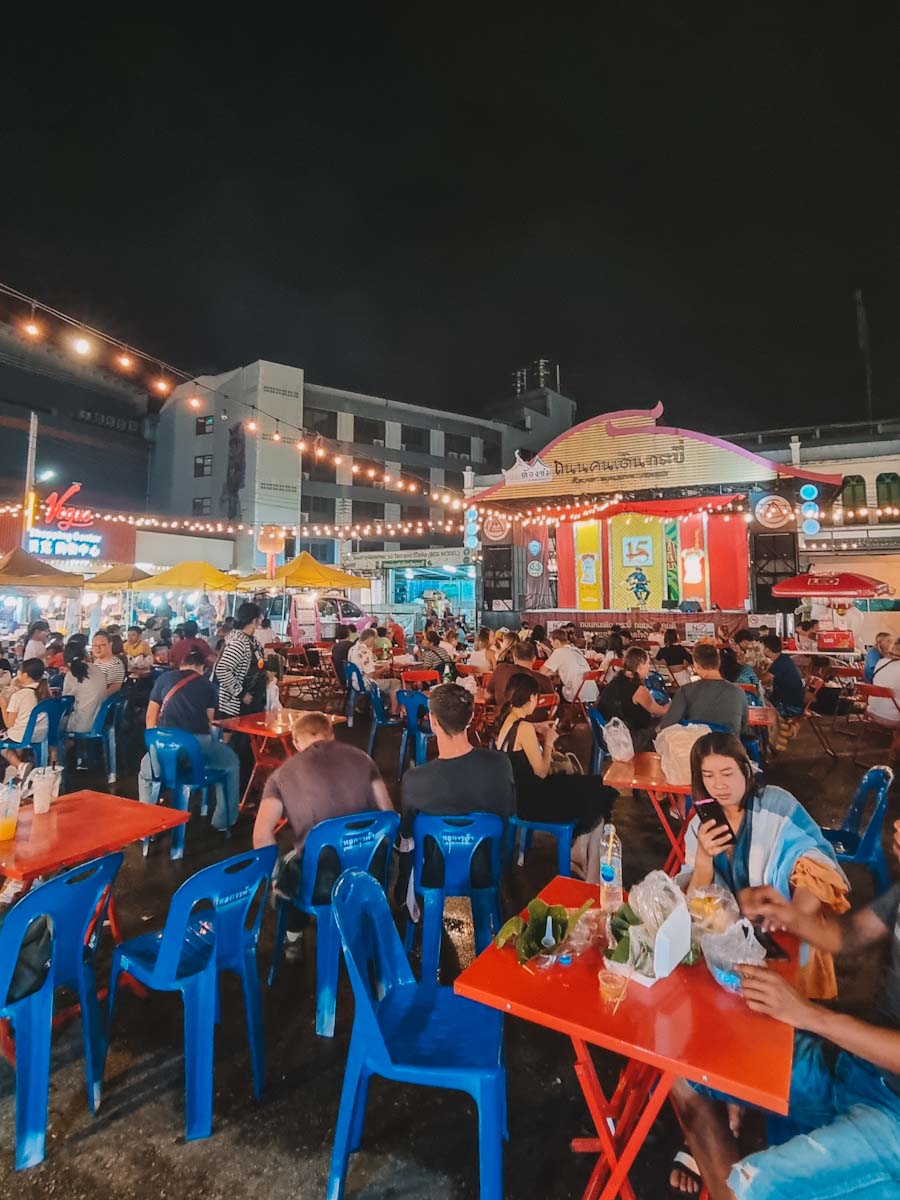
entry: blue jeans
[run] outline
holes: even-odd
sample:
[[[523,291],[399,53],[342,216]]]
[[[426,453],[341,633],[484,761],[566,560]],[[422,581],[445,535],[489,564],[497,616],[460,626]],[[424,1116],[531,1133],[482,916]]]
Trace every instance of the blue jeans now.
[[[199,744],[205,761],[212,768],[226,770],[223,788],[224,794],[224,807],[216,802],[211,821],[212,828],[223,831],[234,825],[238,815],[240,780],[240,761],[231,747],[207,735],[195,735]],[[141,762],[138,778],[139,797],[142,802],[149,803],[151,799],[152,777],[149,755],[145,754]]]
[[[831,1200],[838,1197],[853,1197],[859,1200],[895,1200],[900,1194],[900,1097],[883,1080],[878,1067],[841,1051],[832,1067],[824,1051],[828,1044],[809,1034],[796,1034],[790,1098],[790,1121],[812,1132],[799,1134],[783,1144],[748,1156],[735,1165],[727,1181],[737,1200]]]

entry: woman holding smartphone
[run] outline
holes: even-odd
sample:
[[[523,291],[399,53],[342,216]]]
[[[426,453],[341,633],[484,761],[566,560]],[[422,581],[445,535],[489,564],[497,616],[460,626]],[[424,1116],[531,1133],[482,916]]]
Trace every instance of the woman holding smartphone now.
[[[770,885],[810,916],[819,917],[829,911],[839,914],[849,909],[849,884],[819,826],[792,795],[780,787],[761,784],[742,742],[730,733],[714,732],[701,737],[692,747],[691,762],[693,815],[685,836],[685,863],[676,880],[686,892],[716,883],[736,895],[742,888]],[[800,989],[808,998],[831,999],[838,995],[832,955],[801,945]],[[701,1187],[696,1161],[685,1146],[676,1154],[669,1183],[673,1191],[696,1196]],[[672,1096],[680,1111],[685,1097],[690,1100],[689,1086],[678,1082]],[[729,1124],[735,1136],[740,1123],[740,1105],[729,1105]]]
[[[553,753],[558,734],[556,720],[534,724],[527,719],[535,712],[541,692],[534,675],[521,673],[510,678],[497,720],[495,746],[510,757],[516,789],[516,813],[523,820],[555,822],[577,821],[576,836],[590,833],[608,821],[617,795],[614,789],[603,785],[596,777],[552,773]],[[594,880],[590,870],[584,874],[588,882],[599,883],[599,872]],[[587,860],[590,867],[593,860],[589,854]]]

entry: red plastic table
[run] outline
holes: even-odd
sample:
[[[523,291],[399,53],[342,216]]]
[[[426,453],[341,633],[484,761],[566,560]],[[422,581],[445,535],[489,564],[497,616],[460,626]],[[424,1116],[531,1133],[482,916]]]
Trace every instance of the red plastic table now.
[[[133,842],[162,833],[189,820],[189,813],[157,805],[145,804],[106,793],[84,790],[59,796],[47,814],[36,815],[29,804],[21,807],[14,840],[0,843],[0,876],[23,881],[28,887],[36,879],[122,849]],[[15,1064],[15,1044],[10,1035],[8,1022],[0,1020],[0,1053],[10,1064]],[[122,941],[113,895],[107,908],[111,934],[116,942]],[[76,1005],[59,1014],[54,1021],[55,1028],[66,1023],[79,1013]]]
[[[660,756],[652,752],[640,752],[628,761],[613,761],[604,775],[603,782],[609,786],[620,789],[646,790],[655,809],[661,825],[671,845],[671,850],[664,866],[665,872],[674,875],[684,862],[685,806],[680,797],[691,795],[691,784],[672,784],[666,778],[662,770]],[[673,831],[666,814],[666,807],[681,816],[681,829],[677,834]]]
[[[585,1200],[635,1200],[627,1175],[675,1080],[680,1077],[718,1089],[743,1100],[781,1114],[787,1114],[794,1031],[788,1026],[750,1010],[741,997],[725,992],[715,981],[704,964],[681,968],[649,989],[630,982],[616,1013],[607,1010],[600,999],[597,975],[604,962],[600,950],[592,950],[575,959],[571,966],[526,970],[519,966],[514,950],[488,947],[457,979],[453,988],[459,995],[569,1036],[574,1049],[576,1074],[596,1131],[596,1137],[572,1139],[572,1151],[598,1155],[584,1194]],[[578,880],[557,877],[540,894],[543,900],[572,908],[597,895],[597,889]],[[614,1092],[609,1097],[602,1090],[589,1048],[592,1044],[627,1059]],[[770,966],[795,979],[798,961],[795,953],[788,963]]]
[[[274,769],[293,753],[292,733],[293,723],[298,714],[297,710],[276,710],[266,712],[247,714],[236,717],[220,719],[212,723],[225,730],[242,733],[249,736],[254,762],[254,767],[240,804],[241,811],[246,808],[252,787],[258,776]],[[333,725],[346,723],[346,716],[331,713],[330,718]],[[267,745],[271,741],[281,746],[272,752]]]

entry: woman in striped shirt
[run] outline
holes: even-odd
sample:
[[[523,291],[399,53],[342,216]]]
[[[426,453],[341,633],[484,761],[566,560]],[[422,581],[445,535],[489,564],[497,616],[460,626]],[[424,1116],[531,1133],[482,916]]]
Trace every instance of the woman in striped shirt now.
[[[263,711],[265,704],[265,689],[266,681],[263,653],[254,636],[261,617],[261,609],[253,603],[244,603],[238,608],[235,618],[235,629],[227,635],[224,646],[216,664],[214,675],[219,687],[217,716],[225,718],[239,716],[243,712]]]

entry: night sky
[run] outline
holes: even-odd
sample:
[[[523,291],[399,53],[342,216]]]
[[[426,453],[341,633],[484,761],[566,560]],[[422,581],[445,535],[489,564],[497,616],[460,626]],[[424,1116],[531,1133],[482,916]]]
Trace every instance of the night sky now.
[[[607,409],[665,404],[670,420],[720,432],[862,418],[864,395],[853,292],[863,288],[871,332],[877,413],[896,416],[900,378],[896,30],[877,23],[878,7],[863,9],[793,5],[597,5],[593,16],[574,16],[582,6],[436,5],[301,6],[298,25],[279,25],[274,7],[259,11],[259,29],[219,22],[94,24],[88,9],[64,25],[27,10],[3,23],[2,280],[191,371],[226,369],[261,357],[305,367],[308,380],[471,414],[509,393],[511,370],[540,355],[556,358],[582,418]]]

